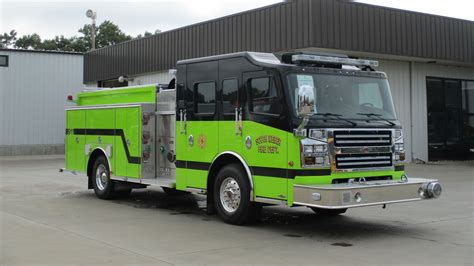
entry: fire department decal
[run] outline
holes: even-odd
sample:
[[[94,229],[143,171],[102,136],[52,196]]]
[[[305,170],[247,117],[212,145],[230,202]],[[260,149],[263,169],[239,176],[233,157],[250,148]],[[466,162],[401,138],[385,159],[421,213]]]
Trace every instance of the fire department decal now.
[[[265,135],[257,137],[255,141],[258,148],[258,153],[273,154],[279,154],[279,148],[281,144],[281,140],[279,137],[271,135]]]
[[[204,149],[206,145],[207,141],[207,139],[205,135],[201,134],[200,136],[199,134],[198,143],[199,147],[202,149]]]

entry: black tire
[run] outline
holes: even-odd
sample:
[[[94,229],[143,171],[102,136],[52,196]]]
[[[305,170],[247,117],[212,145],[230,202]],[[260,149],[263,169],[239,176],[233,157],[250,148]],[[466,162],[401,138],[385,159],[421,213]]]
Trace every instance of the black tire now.
[[[240,166],[236,164],[231,164],[223,167],[219,172],[214,183],[213,194],[215,209],[223,221],[230,224],[239,225],[251,222],[255,222],[258,218],[261,210],[261,205],[250,201],[250,192],[251,188],[246,175]],[[222,193],[222,200],[221,197],[221,187],[226,185],[227,184],[231,186],[225,193]],[[232,204],[224,203],[227,196],[229,199],[233,199]]]
[[[185,191],[178,190],[174,188],[165,187],[161,187],[166,194],[171,196],[180,195],[189,194],[189,192]]]
[[[129,196],[131,192],[131,188],[126,187],[128,186],[123,186],[119,189],[117,189],[121,186],[117,186],[117,182],[110,179],[110,170],[108,162],[104,156],[100,156],[95,159],[92,175],[91,179],[93,186],[94,191],[97,197],[102,199],[125,198]]]
[[[336,216],[345,213],[347,210],[347,208],[339,209],[327,209],[312,207],[310,207],[313,211],[314,212],[318,215],[325,216]]]

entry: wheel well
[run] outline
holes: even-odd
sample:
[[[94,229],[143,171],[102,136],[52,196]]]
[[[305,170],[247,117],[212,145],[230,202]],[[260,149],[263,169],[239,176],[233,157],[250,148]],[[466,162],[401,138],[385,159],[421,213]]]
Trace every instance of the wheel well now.
[[[234,155],[232,154],[222,154],[213,162],[209,171],[208,177],[207,180],[207,197],[212,199],[213,195],[214,183],[218,173],[224,166],[231,164],[236,164],[240,166],[243,172],[249,179],[251,189],[253,190],[253,185],[244,166],[242,161]],[[253,195],[253,191],[251,191],[251,195]]]
[[[95,149],[91,154],[88,161],[87,166],[88,185],[88,189],[92,189],[93,188],[92,181],[92,175],[94,164],[94,163],[99,156],[104,156],[107,158],[105,153],[103,150],[99,149]],[[110,168],[110,165],[109,166]]]

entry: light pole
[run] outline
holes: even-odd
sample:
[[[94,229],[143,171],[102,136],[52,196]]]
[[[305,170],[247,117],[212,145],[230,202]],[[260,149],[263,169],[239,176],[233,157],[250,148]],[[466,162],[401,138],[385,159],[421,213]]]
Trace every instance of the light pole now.
[[[91,30],[92,38],[92,49],[90,50],[95,50],[95,25],[97,14],[93,10],[89,9],[86,11],[86,15],[87,17],[92,19],[92,32]]]

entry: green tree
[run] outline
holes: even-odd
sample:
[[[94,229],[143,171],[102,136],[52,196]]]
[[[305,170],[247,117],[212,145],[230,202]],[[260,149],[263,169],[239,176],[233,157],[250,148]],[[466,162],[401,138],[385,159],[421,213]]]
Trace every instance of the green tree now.
[[[142,34],[138,34],[135,38],[138,38],[147,37],[161,33],[161,30],[157,29],[157,31],[156,29],[154,33],[153,33],[146,31],[145,32],[142,36]]]
[[[44,50],[65,51],[85,52],[91,49],[92,45],[92,25],[87,24],[77,31],[84,36],[75,36],[68,38],[62,35],[56,36],[51,39],[46,39],[42,40],[38,34],[25,35],[17,39],[16,36],[17,34],[15,30],[0,35],[1,39],[0,43],[1,47],[12,47],[26,49]],[[117,25],[110,21],[106,20],[99,25],[96,30],[96,48],[99,48],[108,46],[132,39],[130,35],[123,33]],[[153,33],[145,32],[145,36],[149,36]]]
[[[6,32],[2,35],[0,35],[0,47],[4,48],[12,46],[15,43],[16,39],[17,33],[15,30],[11,30],[8,34],[8,32]]]
[[[132,37],[122,32],[118,26],[110,21],[106,20],[100,24],[96,29],[96,48],[100,48],[112,45],[126,41],[132,39]],[[87,50],[90,50],[92,46],[92,25],[86,24],[78,31],[84,35],[83,38]]]
[[[139,38],[148,37],[154,35],[153,33],[146,31],[145,32],[142,36],[142,34],[138,34],[135,38]]]
[[[74,36],[70,38],[70,45],[71,51],[80,52],[85,52],[87,51],[86,44],[84,38]]]
[[[29,49],[41,49],[41,46],[42,42],[40,36],[37,34],[36,33],[29,35],[25,35],[17,39],[14,45],[16,48]]]

